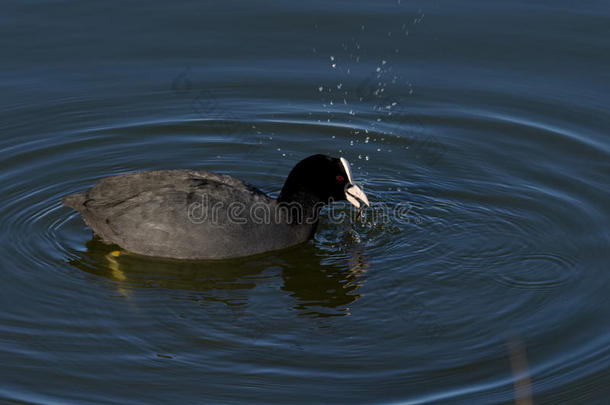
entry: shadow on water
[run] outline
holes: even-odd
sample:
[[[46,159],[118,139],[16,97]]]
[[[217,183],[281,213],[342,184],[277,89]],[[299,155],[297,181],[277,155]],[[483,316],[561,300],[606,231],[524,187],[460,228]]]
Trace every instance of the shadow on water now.
[[[314,246],[306,244],[276,252],[243,258],[209,261],[190,261],[148,257],[117,250],[119,246],[108,246],[96,238],[86,242],[86,251],[73,251],[74,257],[69,263],[80,270],[113,281],[119,294],[129,296],[138,289],[164,289],[197,293],[197,300],[221,302],[230,307],[247,305],[247,295],[237,293],[251,291],[268,280],[280,276],[283,283],[281,290],[287,292],[295,301],[293,309],[304,315],[323,317],[349,315],[349,308],[360,296],[357,291],[363,282],[362,276],[368,266],[365,257],[357,252],[332,258],[332,263],[326,256],[322,258]]]

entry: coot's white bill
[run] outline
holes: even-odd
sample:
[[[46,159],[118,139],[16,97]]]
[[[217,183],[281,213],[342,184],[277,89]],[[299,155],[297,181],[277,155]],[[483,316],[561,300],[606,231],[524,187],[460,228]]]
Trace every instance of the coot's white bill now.
[[[363,191],[358,186],[354,185],[349,185],[345,191],[346,199],[357,208],[360,208],[360,203],[358,199],[365,203],[368,206],[370,206],[369,200]]]
[[[353,184],[353,180],[350,166],[348,162],[345,158],[341,157],[340,160],[341,163],[347,175],[348,181],[351,184]]]
[[[359,199],[364,202],[368,206],[370,206],[368,199],[364,192],[357,186],[353,184],[353,179],[350,166],[348,162],[345,158],[341,157],[340,161],[347,176],[348,184],[345,189],[346,199],[351,203],[357,208],[360,208],[361,203],[357,200]]]

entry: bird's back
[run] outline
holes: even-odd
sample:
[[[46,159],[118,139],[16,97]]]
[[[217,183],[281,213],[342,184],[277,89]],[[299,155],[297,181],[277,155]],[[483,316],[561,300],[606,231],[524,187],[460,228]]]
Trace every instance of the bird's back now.
[[[307,240],[316,226],[290,225],[277,216],[277,202],[257,189],[231,176],[197,170],[159,170],[124,174],[103,179],[91,189],[81,194],[73,194],[62,199],[64,204],[80,212],[86,223],[107,243],[114,243],[132,252],[148,255],[188,259],[211,259],[243,256],[286,247]]]

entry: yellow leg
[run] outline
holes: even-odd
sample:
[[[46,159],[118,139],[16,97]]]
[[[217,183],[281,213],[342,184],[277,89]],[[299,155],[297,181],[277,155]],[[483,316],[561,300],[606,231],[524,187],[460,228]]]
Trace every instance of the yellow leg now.
[[[120,270],[118,261],[115,259],[120,256],[120,251],[116,250],[109,253],[105,256],[109,264],[109,266],[113,278],[119,281],[126,281],[127,279],[126,275]]]

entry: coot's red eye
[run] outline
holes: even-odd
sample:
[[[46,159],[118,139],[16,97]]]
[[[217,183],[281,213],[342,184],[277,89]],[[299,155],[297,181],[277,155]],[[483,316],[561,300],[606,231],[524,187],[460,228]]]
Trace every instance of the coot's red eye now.
[[[336,180],[340,182],[344,180],[344,177],[340,175],[339,175],[335,178],[338,179]]]

